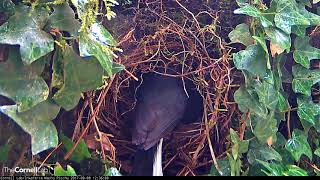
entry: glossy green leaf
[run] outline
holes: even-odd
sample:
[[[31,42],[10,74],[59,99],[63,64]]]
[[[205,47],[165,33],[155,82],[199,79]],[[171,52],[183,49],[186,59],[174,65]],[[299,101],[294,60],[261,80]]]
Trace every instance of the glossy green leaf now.
[[[269,28],[265,28],[265,31],[267,35],[271,40],[272,43],[276,45],[280,48],[281,48],[282,52],[281,53],[285,51],[289,52],[290,51],[291,43],[291,38],[289,34],[287,34],[281,30],[276,28],[271,27]]]
[[[320,106],[319,104],[315,104],[312,100],[311,97],[299,96],[297,100],[298,106],[298,110],[297,112],[300,119],[301,120],[307,121],[313,125],[315,125],[315,121],[318,119],[316,118],[320,113]]]
[[[254,87],[257,93],[259,98],[259,102],[263,104],[270,109],[275,109],[277,106],[279,101],[278,96],[276,96],[274,95],[279,93],[275,90],[275,89],[273,85],[265,81],[262,83],[257,83],[255,87]]]
[[[232,150],[231,148],[232,152],[233,158],[236,159],[240,158],[242,154],[247,152],[248,150],[249,141],[247,140],[240,140],[240,139],[236,132],[232,129],[230,129],[230,137],[232,144]]]
[[[54,11],[50,16],[49,19],[49,26],[52,28],[56,28],[62,31],[66,31],[70,33],[73,36],[77,36],[78,32],[80,28],[80,23],[79,21],[75,19],[75,14],[70,6],[66,3],[60,5],[56,5],[53,7]]]
[[[257,95],[251,94],[249,93],[245,87],[242,86],[235,92],[234,97],[236,103],[237,103],[240,110],[240,111],[244,113],[248,111],[249,110],[252,112],[250,113],[255,113],[261,116],[265,116],[263,115],[267,114],[267,109],[263,106],[262,106],[258,100],[258,99]]]
[[[320,156],[320,147],[318,148],[314,151],[314,154],[318,156],[319,158]]]
[[[311,95],[311,87],[315,84],[320,81],[320,70],[310,70],[299,65],[295,65],[294,67],[293,65],[292,71],[294,78],[292,84],[294,92],[303,94],[309,96]]]
[[[17,106],[19,112],[25,111],[41,102],[46,100],[49,94],[49,89],[46,83],[40,76],[43,70],[44,66],[44,59],[36,61],[30,65],[26,66],[23,65],[18,49],[11,47],[9,51],[9,57],[7,61],[0,64],[0,94],[9,98],[16,102]]]
[[[109,168],[105,171],[104,176],[122,176],[118,169],[114,167],[110,167],[112,168]]]
[[[263,49],[260,45],[251,45],[246,48],[246,49],[239,52],[233,54],[233,60],[236,68],[240,70],[245,70],[253,74],[258,76],[263,77],[266,75],[267,65],[266,55],[264,50]]]
[[[315,25],[319,25],[320,23],[320,16],[311,12],[307,10],[306,10],[304,5],[298,5],[299,11],[300,15],[301,14],[309,20],[311,26]]]
[[[274,24],[265,17],[263,12],[262,12],[257,8],[253,6],[249,5],[246,5],[240,8],[235,10],[234,13],[237,14],[245,14],[249,16],[255,17],[259,19],[260,19],[261,23],[264,27],[268,27],[273,25]]]
[[[103,84],[103,70],[97,61],[93,59],[87,61],[83,59],[76,54],[71,47],[67,47],[62,51],[63,63],[63,67],[64,83],[61,89],[54,95],[53,99],[66,110],[70,110],[75,107],[78,103],[80,99],[82,92],[86,92],[95,89],[99,87]]]
[[[248,46],[254,43],[254,39],[252,38],[249,30],[249,26],[246,24],[242,23],[242,24],[237,25],[235,29],[234,30],[230,32],[228,36],[232,43],[241,43],[245,45],[246,46]]]
[[[82,138],[80,142],[77,146],[69,158],[71,160],[75,162],[79,163],[83,160],[87,158],[91,158],[91,155],[88,148],[83,139]],[[65,147],[68,152],[71,148],[72,148],[74,144],[71,139],[70,139],[62,134],[61,133],[60,139],[61,137],[61,141]]]
[[[4,162],[8,160],[8,154],[10,149],[10,145],[8,144],[4,144],[6,145],[0,146],[0,162]]]
[[[254,148],[250,148],[247,157],[250,164],[255,164],[257,159],[265,161],[271,161],[269,160],[280,161],[278,162],[282,161],[282,157],[281,156],[276,150],[271,147],[270,147],[267,145],[261,145],[258,147]]]
[[[281,163],[269,163],[259,160],[256,161],[259,163],[268,170],[268,172],[263,170],[263,172],[269,176],[308,176],[308,173],[304,170],[297,166],[293,165],[285,165]]]
[[[69,165],[67,165],[67,169],[65,171],[61,165],[59,165],[55,167],[54,170],[54,176],[77,176],[77,175],[74,169]]]
[[[307,171],[306,171],[295,165],[288,165],[287,168],[287,172],[283,175],[294,176],[308,176],[308,175]]]
[[[276,13],[274,19],[275,25],[282,30],[287,34],[291,34],[291,32],[292,26],[297,25],[310,25],[310,22],[307,17],[306,17],[301,14],[300,14],[298,6],[296,2],[297,1],[289,0],[273,0],[276,1],[277,6]]]
[[[53,103],[49,101],[44,101],[35,106],[31,109],[27,111],[19,113],[16,105],[6,106],[0,106],[0,112],[5,114],[17,123],[23,130],[31,135],[31,139],[32,153],[34,155],[39,153],[50,148],[56,147],[58,143],[58,139],[57,132],[55,126],[51,120],[52,120],[56,117],[60,110],[60,107]]]
[[[258,36],[260,37],[256,36],[252,36],[253,39],[257,41],[257,43],[261,45],[261,46],[265,52],[265,57],[267,61],[267,69],[271,69],[271,65],[270,61],[268,48],[266,42],[266,40],[264,36]]]
[[[311,161],[312,159],[312,151],[310,146],[307,140],[307,135],[302,132],[302,131],[295,129],[294,129],[292,133],[292,137],[290,138],[286,144],[285,148],[289,151],[296,161],[298,161],[303,154],[307,156]]]
[[[51,83],[51,87],[55,87],[59,89],[61,89],[63,85],[64,81],[63,70],[63,59],[62,52],[61,48],[56,48],[55,52],[54,53],[52,65],[52,74]]]
[[[0,26],[0,43],[14,45],[19,45],[21,54],[22,60],[25,64],[29,64],[52,51],[53,51],[54,47],[54,42],[51,36],[42,30],[44,26],[49,15],[45,9],[35,8],[32,12],[31,9],[25,6],[18,6],[15,11],[15,15],[11,16],[7,22]]]
[[[101,65],[104,69],[107,72],[108,76],[112,76],[113,58],[113,54],[110,48],[111,47],[113,47],[117,45],[117,43],[113,38],[109,32],[101,25],[97,23],[95,23],[90,27],[89,31],[89,35],[82,33],[80,35],[79,44],[80,56],[84,57],[88,57],[93,56],[97,58]]]
[[[231,171],[230,166],[229,160],[225,157],[226,158],[218,159],[217,158],[217,163],[219,166],[221,173],[222,171],[222,176],[230,176],[231,173],[229,172]],[[221,175],[216,168],[215,165],[212,165],[211,167],[210,174],[208,175],[215,176],[221,176]]]
[[[0,12],[13,12],[15,9],[15,4],[10,0],[2,0],[0,3]]]
[[[311,67],[310,66],[310,61],[314,59],[320,59],[320,49],[313,47],[309,44],[310,37],[297,37],[295,40],[295,50],[293,54],[294,60],[298,63],[307,68]]]
[[[297,34],[295,35],[305,37],[306,33],[306,28],[307,30],[308,26],[304,26],[298,25],[300,26],[292,26],[292,33]]]
[[[260,117],[258,116],[253,118],[257,121],[255,122],[257,122],[254,128],[253,132],[254,134],[262,144],[266,144],[271,136],[272,139],[276,139],[276,134],[278,130],[278,124],[277,118],[276,120],[274,116],[271,112],[265,117]]]

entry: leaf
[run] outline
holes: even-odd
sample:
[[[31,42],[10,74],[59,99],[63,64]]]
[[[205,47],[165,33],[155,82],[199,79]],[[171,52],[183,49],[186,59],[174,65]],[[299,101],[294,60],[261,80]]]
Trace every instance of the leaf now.
[[[125,69],[125,66],[121,64],[117,63],[113,63],[112,66],[112,74],[115,74]]]
[[[2,0],[0,3],[0,12],[14,12],[15,8],[15,4],[10,0]]]
[[[298,25],[300,26],[292,26],[292,33],[296,34],[298,36],[303,36],[303,38],[306,34],[306,28],[308,28],[308,26],[304,26]]]
[[[268,161],[273,160],[281,162],[282,160],[282,158],[280,154],[275,150],[273,148],[266,145],[260,145],[260,147],[252,148],[250,148],[247,156],[248,158],[248,162],[253,165],[256,164],[256,160],[258,159],[264,161]]]
[[[319,158],[320,156],[320,147],[318,148],[314,151],[314,154],[318,156]]]
[[[10,145],[8,144],[4,144],[6,145],[0,146],[0,162],[4,162],[8,160],[8,154],[10,149]]]
[[[308,175],[307,171],[306,171],[295,165],[288,165],[287,168],[288,169],[286,173],[287,175],[292,176],[308,176]]]
[[[278,122],[275,118],[271,111],[266,117],[260,117],[258,116],[253,118],[257,121],[257,122],[254,128],[253,132],[255,136],[256,136],[261,143],[265,144],[267,143],[269,138],[271,137],[274,139],[276,139],[276,134],[278,130]]]
[[[235,10],[234,13],[237,14],[246,14],[246,15],[258,18],[260,20],[263,27],[268,27],[273,25],[274,24],[265,17],[263,12],[262,12],[257,8],[253,6],[249,5],[246,5],[240,8]]]
[[[265,28],[265,31],[267,35],[271,40],[270,44],[270,48],[272,56],[275,57],[275,54],[280,54],[285,51],[289,52],[290,51],[291,43],[291,36],[282,31],[276,28],[271,28],[271,27],[269,28]]]
[[[17,105],[5,106],[1,106],[0,111],[9,117],[13,120],[26,132],[31,135],[32,154],[35,155],[43,151],[53,147],[57,147],[58,141],[57,131],[55,126],[51,120],[52,120],[56,117],[60,110],[60,107],[53,103],[49,101],[44,101],[35,106],[27,111],[21,113],[17,112]]]
[[[320,23],[320,16],[311,12],[310,12],[306,10],[304,5],[300,4],[299,6],[298,4],[299,13],[301,14],[309,20],[311,26],[315,25],[319,25]]]
[[[230,137],[232,144],[232,154],[234,159],[236,159],[240,158],[242,154],[247,152],[248,150],[249,141],[245,140],[240,140],[240,139],[237,134],[233,129],[230,129]]]
[[[82,138],[80,142],[77,146],[71,155],[69,159],[75,162],[79,163],[83,160],[87,158],[91,158],[91,155],[85,142]],[[61,133],[60,139],[61,137],[61,141],[64,145],[67,151],[68,151],[73,147],[75,143],[72,142],[72,140],[62,134]]]
[[[95,89],[99,87],[103,84],[103,70],[100,66],[98,62],[94,59],[86,61],[80,57],[74,52],[72,48],[67,46],[62,52],[63,60],[63,67],[64,83],[61,89],[55,94],[53,98],[55,102],[62,106],[62,107],[68,111],[75,107],[78,103],[82,92],[86,92]]]
[[[106,170],[103,176],[122,176],[120,172],[119,172],[117,168],[113,167],[107,169]]]
[[[310,25],[310,21],[306,17],[299,13],[298,5],[297,5],[296,1],[288,0],[273,0],[275,1],[277,5],[276,12],[274,19],[275,25],[282,30],[287,34],[291,34],[291,30],[293,25]]]
[[[259,45],[251,45],[246,48],[246,49],[239,52],[233,54],[233,60],[236,68],[240,70],[245,70],[253,74],[258,76],[263,77],[266,75],[267,66],[267,62],[265,52],[261,46]]]
[[[35,62],[28,66],[24,66],[21,60],[18,49],[10,46],[8,61],[0,63],[0,94],[9,98],[13,100],[16,104],[19,112],[25,111],[31,108],[41,102],[45,101],[48,97],[49,93],[49,89],[46,83],[40,76],[44,68],[44,59]]]
[[[298,106],[298,112],[297,110],[298,115],[300,118],[300,120],[304,120],[307,121],[313,125],[315,125],[316,117],[317,116],[320,114],[320,105],[313,103],[311,97],[299,96],[297,100]]]
[[[252,36],[254,40],[255,39],[258,43],[258,45],[259,43],[265,52],[265,56],[267,61],[267,69],[271,69],[270,59],[269,57],[268,46],[267,48],[265,37],[263,36],[257,37],[259,36]]]
[[[275,96],[275,94],[279,93],[275,90],[273,85],[265,81],[264,82],[256,84],[255,89],[257,93],[259,98],[259,102],[261,103],[270,109],[274,109],[277,107],[279,100],[277,96]]]
[[[49,20],[49,26],[52,28],[56,28],[62,31],[66,31],[70,33],[72,36],[76,37],[80,28],[80,23],[79,21],[75,19],[75,14],[70,6],[66,3],[62,4],[53,6],[54,12],[50,15]]]
[[[248,46],[254,43],[254,39],[251,36],[248,25],[244,23],[237,25],[235,29],[234,30],[230,32],[228,36],[232,43],[241,43],[246,46]]]
[[[59,89],[61,89],[63,85],[64,81],[63,70],[63,59],[62,52],[61,48],[57,48],[54,53],[52,65],[52,74],[51,83],[51,87],[55,87]]]
[[[315,84],[320,81],[320,70],[311,70],[307,69],[300,65],[294,65],[292,69],[292,73],[294,77],[292,84],[294,92],[299,93],[301,93],[307,96],[311,96],[311,87]]]
[[[237,103],[240,110],[240,111],[244,113],[248,111],[249,110],[252,112],[250,113],[255,113],[261,116],[265,116],[263,115],[267,114],[267,109],[261,105],[258,101],[258,97],[249,93],[245,87],[242,86],[235,92],[234,97],[236,103]]]
[[[222,176],[230,176],[231,173],[229,172],[231,171],[230,166],[229,160],[226,157],[222,159],[217,159],[217,164],[218,164],[220,169],[222,173]],[[215,176],[221,176],[217,169],[216,169],[215,165],[213,165],[211,166],[210,175]]]
[[[308,176],[308,173],[304,170],[297,166],[293,165],[285,165],[281,163],[269,163],[259,160],[257,160],[258,162],[259,163],[265,167],[270,173],[267,172],[263,170],[267,175],[272,176]]]
[[[310,37],[297,37],[295,40],[295,50],[293,54],[294,60],[298,63],[307,68],[311,67],[310,66],[310,61],[314,59],[320,59],[320,49],[313,47],[309,44]]]
[[[21,54],[22,60],[25,64],[30,64],[34,61],[54,50],[54,42],[51,36],[42,30],[48,17],[48,11],[40,8],[36,8],[31,11],[31,8],[24,6],[17,6],[15,13],[15,15],[11,16],[7,22],[0,26],[0,43],[14,45],[19,45]]]
[[[311,161],[312,159],[312,151],[310,146],[307,140],[307,135],[303,134],[300,130],[294,129],[292,133],[292,137],[288,141],[286,144],[285,148],[289,151],[296,161],[299,161],[300,158],[303,154],[307,156]]]
[[[69,165],[67,165],[67,170],[64,170],[62,166],[59,163],[54,169],[54,176],[77,176],[77,175],[74,169]]]
[[[97,23],[96,23],[91,26],[89,30],[89,34],[81,33],[80,35],[79,44],[80,56],[84,57],[88,57],[93,56],[97,58],[101,65],[104,69],[107,72],[108,76],[112,76],[113,56],[113,54],[110,48],[110,47],[114,47],[118,44],[116,42],[108,31],[101,25]]]

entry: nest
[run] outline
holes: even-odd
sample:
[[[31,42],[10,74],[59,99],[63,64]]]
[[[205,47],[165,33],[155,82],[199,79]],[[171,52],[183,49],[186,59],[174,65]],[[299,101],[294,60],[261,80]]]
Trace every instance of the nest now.
[[[231,119],[238,118],[239,114],[232,97],[233,93],[239,82],[239,78],[233,69],[231,54],[233,48],[226,43],[226,32],[231,30],[230,22],[226,21],[232,12],[235,5],[222,4],[226,2],[213,1],[209,3],[196,0],[186,1],[175,1],[149,0],[145,2],[139,1],[137,5],[122,14],[118,13],[118,18],[114,20],[117,24],[106,22],[118,39],[120,47],[123,51],[115,61],[125,66],[126,70],[116,74],[108,82],[108,86],[94,95],[90,93],[87,94],[89,100],[85,101],[77,117],[82,118],[86,108],[90,110],[88,121],[84,126],[85,130],[81,129],[79,123],[76,126],[73,137],[84,137],[90,147],[99,149],[103,158],[111,162],[120,169],[123,174],[129,174],[132,168],[132,156],[136,150],[131,143],[130,122],[130,115],[135,105],[135,93],[140,76],[145,73],[151,72],[173,77],[180,78],[185,82],[192,82],[192,87],[201,95],[202,101],[201,105],[202,115],[190,123],[180,125],[164,142],[164,173],[168,175],[202,175],[208,173],[213,164],[219,168],[216,160],[226,154],[228,146],[227,136],[231,125]],[[98,144],[91,143],[96,135],[100,140]],[[235,20],[229,17],[231,21]],[[230,29],[221,29],[221,27]]]

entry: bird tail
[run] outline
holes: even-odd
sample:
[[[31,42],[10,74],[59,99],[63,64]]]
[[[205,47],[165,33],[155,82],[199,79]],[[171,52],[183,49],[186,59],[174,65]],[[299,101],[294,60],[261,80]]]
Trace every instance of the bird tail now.
[[[147,150],[143,150],[143,149],[137,151],[134,156],[134,162],[132,171],[131,175],[134,176],[163,176],[162,169],[162,145],[163,139],[161,139],[158,144],[157,146],[151,147],[151,148]]]
[[[161,138],[157,146],[157,147],[156,151],[154,155],[153,168],[153,176],[163,176],[162,165],[162,148],[163,138]]]

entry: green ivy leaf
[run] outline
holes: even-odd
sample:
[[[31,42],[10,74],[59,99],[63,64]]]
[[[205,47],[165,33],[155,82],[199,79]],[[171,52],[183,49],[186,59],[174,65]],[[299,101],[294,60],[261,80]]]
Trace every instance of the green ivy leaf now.
[[[289,151],[296,161],[298,161],[303,154],[307,156],[311,161],[312,159],[312,151],[310,146],[307,140],[307,135],[305,135],[302,131],[295,129],[294,129],[292,133],[292,137],[290,138],[286,144],[285,148]]]
[[[266,18],[263,12],[262,12],[257,8],[253,6],[249,5],[246,5],[240,8],[235,10],[234,13],[237,14],[246,14],[246,15],[258,18],[261,22],[262,26],[267,27],[271,26],[274,24]]]
[[[66,3],[62,4],[53,6],[54,12],[50,15],[49,20],[49,26],[52,28],[56,28],[60,30],[69,32],[72,36],[76,37],[80,28],[80,23],[79,21],[75,19],[75,14],[71,7]]]
[[[320,157],[320,147],[318,148],[314,151],[314,153],[315,155],[319,157]]]
[[[57,146],[58,142],[57,130],[56,130],[55,126],[51,120],[52,120],[56,117],[60,110],[60,107],[53,103],[49,101],[44,101],[35,106],[27,111],[19,113],[16,105],[6,106],[0,106],[0,112],[5,114],[12,119],[25,131],[31,135],[32,154],[34,155],[39,153],[50,148]]]
[[[52,74],[51,87],[55,87],[59,89],[61,89],[63,85],[64,81],[63,70],[63,59],[62,52],[61,48],[56,48],[56,49],[54,53],[52,65]]]
[[[67,165],[67,170],[64,170],[62,166],[59,163],[58,166],[57,165],[54,169],[54,176],[77,176],[76,172],[75,171],[71,166]]]
[[[258,45],[259,43],[265,52],[265,57],[267,61],[267,69],[271,69],[271,65],[270,61],[268,48],[266,44],[266,41],[264,36],[258,36],[260,37],[256,36],[252,36],[252,38],[258,42]]]
[[[320,81],[320,70],[310,70],[300,65],[295,65],[294,67],[293,65],[292,71],[294,78],[292,82],[292,84],[294,92],[299,93],[301,93],[307,96],[311,96],[311,87],[315,84]]]
[[[46,100],[49,94],[49,89],[46,83],[40,76],[43,70],[44,66],[44,59],[36,61],[30,65],[26,66],[23,65],[18,49],[13,47],[10,47],[8,60],[6,62],[0,63],[0,94],[9,98],[16,102],[17,106],[19,112],[25,111],[41,102]]]
[[[308,176],[308,175],[307,171],[306,171],[295,165],[288,165],[287,168],[287,173],[286,171],[285,175],[294,176]]]
[[[84,57],[88,57],[93,56],[97,58],[101,65],[104,69],[107,72],[108,76],[112,76],[113,56],[113,54],[110,48],[110,47],[114,47],[118,44],[117,43],[113,38],[109,32],[101,25],[97,23],[94,23],[90,28],[88,34],[82,33],[80,35],[79,44],[80,56]]]
[[[275,90],[275,89],[273,85],[265,81],[261,83],[257,83],[255,87],[254,87],[257,93],[259,98],[259,102],[263,104],[270,109],[274,109],[277,107],[279,100],[277,96],[274,95],[279,93]]]
[[[0,3],[0,12],[13,12],[15,9],[15,4],[10,0],[2,0]]]
[[[7,22],[0,26],[0,43],[14,45],[20,45],[20,50],[22,61],[26,64],[30,64],[34,61],[54,50],[54,42],[51,36],[42,30],[45,24],[48,17],[48,11],[40,8],[36,8],[31,11],[31,8],[24,6],[18,6],[15,11],[15,15],[11,16]]]
[[[293,25],[310,25],[310,22],[307,17],[306,17],[299,13],[299,9],[297,4],[296,1],[290,0],[273,0],[276,1],[277,6],[276,13],[274,19],[275,25],[282,30],[287,34],[291,34],[291,30]]]
[[[297,166],[293,165],[285,165],[281,163],[269,163],[259,160],[256,161],[259,163],[269,171],[269,172],[262,170],[263,172],[269,176],[308,176],[308,173],[304,170]]]
[[[276,139],[276,134],[278,130],[278,124],[279,124],[277,120],[274,116],[272,112],[271,112],[265,117],[256,116],[258,117],[251,117],[254,118],[256,120],[256,124],[253,131],[254,134],[261,143],[266,144],[270,137],[273,139]]]
[[[113,167],[106,169],[106,170],[103,176],[122,176],[120,172],[118,171],[119,170],[114,167]]]
[[[291,43],[291,38],[289,34],[287,34],[281,30],[276,28],[271,27],[269,28],[265,28],[265,31],[267,35],[271,40],[271,44],[272,43],[278,46],[277,47],[281,48],[281,53],[280,52],[277,54],[280,54],[285,51],[285,49],[288,53],[290,51]]]
[[[313,47],[309,44],[310,37],[297,37],[295,41],[295,50],[293,54],[294,60],[298,63],[307,68],[311,67],[310,66],[310,61],[314,59],[320,59],[320,49]]]
[[[7,161],[8,157],[8,154],[10,149],[10,145],[8,144],[4,144],[6,145],[0,146],[0,162],[4,162]]]
[[[303,38],[306,34],[306,30],[308,27],[309,26],[304,26],[298,25],[300,26],[292,26],[292,33],[296,34],[298,36],[302,36]]]
[[[300,118],[300,120],[304,120],[307,121],[313,125],[315,125],[316,117],[317,116],[320,114],[320,105],[313,103],[311,97],[299,96],[297,100],[298,106],[298,112],[297,110],[298,115]]]
[[[254,148],[250,148],[247,156],[249,164],[255,164],[257,159],[264,161],[269,161],[271,160],[280,161],[278,162],[282,161],[282,157],[281,156],[276,150],[271,147],[267,145],[262,145],[258,144],[261,146]]]
[[[237,103],[240,110],[240,111],[245,113],[246,112],[250,109],[251,113],[255,113],[261,116],[265,116],[266,113],[267,115],[267,109],[259,103],[257,95],[251,94],[249,93],[245,87],[242,86],[235,92],[234,97],[236,103]]]
[[[236,132],[232,129],[230,129],[230,137],[232,144],[232,154],[234,159],[236,159],[240,158],[242,154],[247,152],[248,151],[249,141],[247,140],[240,140],[240,139]]]
[[[97,61],[93,59],[86,61],[80,57],[75,53],[71,47],[67,47],[62,51],[63,61],[63,67],[64,83],[61,89],[54,95],[53,99],[66,110],[70,110],[75,107],[78,103],[80,99],[82,92],[86,92],[95,89],[99,87],[103,84],[103,70]]]
[[[249,26],[247,24],[243,23],[238,25],[237,25],[235,29],[234,30],[230,32],[228,36],[232,43],[241,43],[246,46],[248,46],[254,43],[254,39],[252,38],[249,30]]]
[[[240,70],[245,70],[253,74],[258,76],[263,77],[266,75],[267,65],[266,56],[265,52],[261,46],[259,45],[251,45],[246,48],[246,49],[239,52],[233,54],[233,60],[236,68]]]
[[[309,20],[311,26],[315,25],[319,25],[320,23],[320,16],[311,12],[310,12],[306,10],[304,5],[298,5],[299,11],[300,15],[301,14]]]
[[[79,163],[83,160],[87,158],[91,158],[91,155],[88,148],[83,139],[82,138],[80,142],[71,155],[69,159],[75,162]],[[61,135],[61,141],[64,145],[67,151],[68,151],[72,148],[74,144],[71,139],[70,139],[62,134]]]

